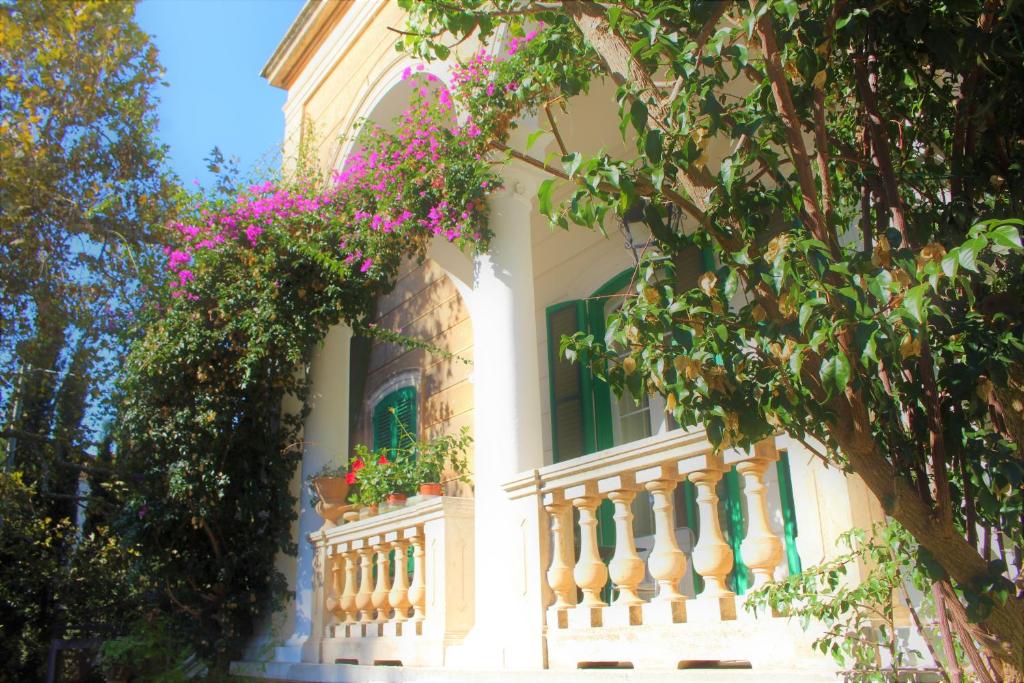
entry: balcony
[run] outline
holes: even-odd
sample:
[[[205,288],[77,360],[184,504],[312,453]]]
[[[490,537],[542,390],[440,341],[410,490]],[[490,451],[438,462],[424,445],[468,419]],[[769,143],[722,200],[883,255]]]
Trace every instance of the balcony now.
[[[786,554],[769,474],[780,455],[773,438],[748,451],[715,452],[703,431],[675,431],[517,475],[495,499],[432,498],[310,535],[314,547],[313,648],[307,661],[326,668],[336,664],[415,667],[423,671],[484,670],[495,666],[488,652],[501,651],[505,667],[567,671],[583,668],[629,668],[647,671],[685,669],[745,669],[810,680],[833,675],[833,664],[811,650],[812,635],[788,619],[748,613],[730,583],[736,547],[753,588],[786,571]],[[474,527],[490,519],[488,532],[505,538],[501,574],[476,576],[474,565]],[[720,520],[719,482],[735,466],[732,509],[739,513],[741,530],[732,546]],[[598,518],[614,529],[614,543],[599,544]],[[686,525],[675,515],[685,481]],[[614,509],[610,516],[598,512],[603,502]],[[481,612],[497,619],[479,622]]]
[[[548,668],[554,669],[603,668],[669,669],[686,668],[750,668],[766,670],[826,669],[830,664],[811,652],[812,637],[794,623],[769,615],[754,616],[743,610],[742,601],[726,582],[734,566],[734,552],[721,527],[718,483],[735,466],[740,483],[745,528],[740,553],[756,589],[785,567],[784,543],[770,519],[766,473],[780,457],[774,439],[765,440],[749,452],[733,449],[717,455],[702,430],[678,430],[540,469],[506,483],[505,489],[512,501],[536,498],[541,512],[540,528],[549,530],[538,555],[543,567],[542,595]],[[601,548],[598,541],[598,509],[606,499],[613,507],[614,546]],[[693,484],[689,521],[690,529],[676,525],[677,488],[687,481]],[[640,545],[634,534],[634,517],[638,510],[653,520],[653,529]],[[693,585],[704,585],[698,596]],[[687,583],[689,596],[680,588]]]
[[[318,661],[328,664],[443,666],[446,647],[461,640],[473,623],[474,569],[473,552],[473,499],[451,497],[412,499],[410,505],[318,532],[309,537],[315,548],[313,635],[321,634]]]

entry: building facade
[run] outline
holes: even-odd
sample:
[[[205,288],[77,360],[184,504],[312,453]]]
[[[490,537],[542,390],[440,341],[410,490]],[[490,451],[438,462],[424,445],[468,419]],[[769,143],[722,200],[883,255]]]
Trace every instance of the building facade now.
[[[295,601],[264,624],[236,673],[285,680],[448,680],[458,672],[567,672],[590,668],[630,667],[637,673],[690,667],[704,681],[708,669],[731,669],[748,680],[834,680],[834,664],[809,648],[815,634],[783,616],[747,613],[742,604],[749,588],[832,557],[839,533],[884,519],[880,506],[859,480],[822,464],[802,444],[782,434],[748,451],[715,452],[702,431],[678,429],[655,396],[639,404],[616,397],[584,369],[558,357],[559,337],[581,329],[602,335],[605,318],[632,290],[634,255],[611,225],[608,237],[584,229],[552,230],[537,208],[536,191],[544,172],[515,161],[505,169],[505,188],[491,199],[493,241],[488,252],[469,257],[443,241],[431,246],[426,261],[404,266],[394,291],[377,301],[378,323],[454,353],[454,360],[354,337],[343,325],[331,330],[312,364],[313,404],[305,429],[306,451],[292,490],[299,498],[299,557],[279,557],[279,568],[294,582]],[[324,168],[341,168],[352,144],[344,135],[364,119],[385,125],[407,104],[410,88],[400,74],[415,63],[392,47],[404,16],[393,0],[309,0],[263,72],[272,85],[285,89],[286,155],[312,139]],[[474,434],[471,485],[448,483],[443,498],[411,498],[407,506],[336,526],[323,524],[300,482],[356,443],[379,444],[385,437],[387,408],[395,408],[418,435],[457,434],[464,425]],[[603,84],[559,114],[559,127],[569,147],[626,152],[618,134],[612,84]],[[694,279],[708,267],[696,252],[680,271]],[[449,65],[432,62],[427,69],[444,79]],[[477,50],[467,41],[451,61]],[[523,122],[523,137],[537,125]]]

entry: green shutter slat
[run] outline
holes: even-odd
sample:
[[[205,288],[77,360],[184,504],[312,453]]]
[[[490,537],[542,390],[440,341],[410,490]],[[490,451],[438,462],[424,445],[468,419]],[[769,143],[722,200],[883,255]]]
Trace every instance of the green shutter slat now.
[[[692,533],[693,537],[693,548],[696,548],[699,538],[699,514],[696,502],[696,488],[694,484],[687,480],[682,483],[684,503],[685,507],[686,525]],[[691,560],[689,564],[693,582],[695,595],[699,595],[704,589],[704,583],[703,578],[696,571]]]
[[[792,486],[792,482],[788,452],[783,450],[779,453],[780,457],[776,464],[784,526],[784,533],[788,568],[791,575],[799,574],[802,570],[802,565],[796,544],[798,532],[795,510],[795,501]]]
[[[372,416],[373,428],[373,448],[376,450],[389,446],[389,436],[390,428],[387,409],[388,401],[386,397],[374,407]]]

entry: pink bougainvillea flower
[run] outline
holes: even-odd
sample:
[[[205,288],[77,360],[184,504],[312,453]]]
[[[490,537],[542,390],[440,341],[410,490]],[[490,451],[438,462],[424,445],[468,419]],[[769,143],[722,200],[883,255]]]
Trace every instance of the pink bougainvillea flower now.
[[[366,258],[363,262],[360,268],[360,273],[365,273],[369,271],[373,264],[372,259]]]

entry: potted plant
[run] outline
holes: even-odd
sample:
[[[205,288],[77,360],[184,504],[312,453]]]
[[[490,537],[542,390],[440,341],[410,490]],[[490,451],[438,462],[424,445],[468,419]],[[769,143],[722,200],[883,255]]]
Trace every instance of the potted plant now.
[[[384,503],[394,506],[400,506],[415,489],[415,477],[408,451],[396,450],[390,457],[387,450],[373,451],[361,445],[356,447],[352,468],[356,474],[355,479],[358,483],[358,491],[349,499],[358,504],[372,508]]]
[[[441,484],[447,474],[447,479],[467,481],[468,465],[466,455],[473,440],[467,427],[463,427],[458,436],[443,435],[428,441],[415,443],[415,480],[419,485],[420,495],[442,495],[443,491]]]
[[[334,525],[351,506],[346,503],[349,493],[350,482],[345,467],[334,464],[326,464],[321,470],[309,477],[309,484],[311,495],[311,503],[318,514],[327,522]]]

